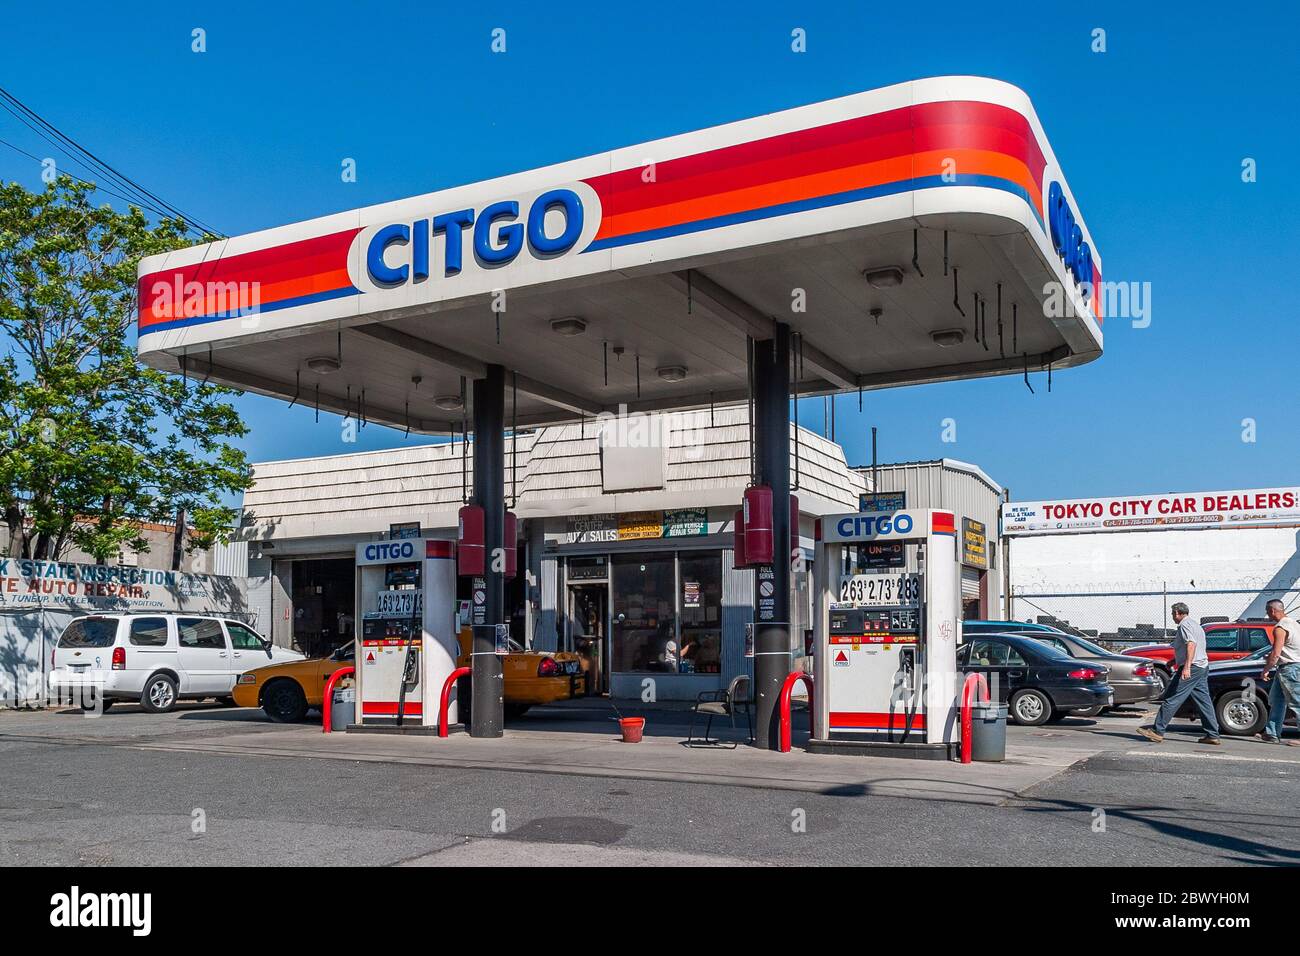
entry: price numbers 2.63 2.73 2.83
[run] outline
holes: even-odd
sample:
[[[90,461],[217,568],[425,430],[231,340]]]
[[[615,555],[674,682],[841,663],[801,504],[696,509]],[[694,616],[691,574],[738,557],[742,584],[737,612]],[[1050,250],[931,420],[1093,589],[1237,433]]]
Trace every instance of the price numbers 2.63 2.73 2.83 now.
[[[887,575],[852,575],[844,577],[841,581],[839,600],[842,603],[863,606],[898,605],[914,605],[919,602],[920,590],[919,574],[914,573]]]

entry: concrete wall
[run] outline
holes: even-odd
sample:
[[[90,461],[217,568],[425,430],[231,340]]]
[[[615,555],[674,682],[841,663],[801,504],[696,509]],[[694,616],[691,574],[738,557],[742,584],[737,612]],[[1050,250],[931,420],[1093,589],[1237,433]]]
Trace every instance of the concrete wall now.
[[[1145,623],[1162,629],[1168,622],[1167,605],[1178,599],[1187,603],[1194,617],[1263,617],[1265,601],[1276,596],[1290,606],[1300,600],[1300,530],[1290,527],[1085,533],[1012,537],[1011,542],[1011,575],[1015,618],[1023,620],[1047,613],[1066,618],[1076,627],[1104,632]]]

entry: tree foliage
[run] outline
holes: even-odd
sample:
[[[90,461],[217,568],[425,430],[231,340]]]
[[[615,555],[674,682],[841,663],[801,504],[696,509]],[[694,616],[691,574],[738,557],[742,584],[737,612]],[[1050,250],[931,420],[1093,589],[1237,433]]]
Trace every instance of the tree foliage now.
[[[135,319],[137,263],[141,257],[189,245],[183,221],[166,219],[152,225],[137,207],[124,212],[91,202],[92,187],[63,175],[36,194],[16,183],[0,184],[0,348],[0,500],[8,530],[8,555],[57,560],[73,545],[102,561],[111,560],[123,546],[146,551],[141,522],[173,522],[178,508],[186,510],[192,550],[224,537],[236,514],[224,501],[250,484],[245,454],[229,443],[248,431],[228,398],[236,391],[167,374],[136,362],[131,327]]]

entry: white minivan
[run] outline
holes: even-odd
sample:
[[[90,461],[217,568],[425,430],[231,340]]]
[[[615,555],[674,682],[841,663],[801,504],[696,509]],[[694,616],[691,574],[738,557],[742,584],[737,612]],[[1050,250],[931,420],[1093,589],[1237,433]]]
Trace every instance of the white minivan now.
[[[55,701],[72,699],[91,710],[101,698],[106,710],[116,700],[139,701],[148,712],[161,713],[171,710],[179,699],[214,698],[230,704],[232,687],[240,674],[259,667],[305,659],[301,653],[272,645],[243,623],[211,615],[170,613],[101,613],[75,619],[66,626],[53,652],[48,686]]]

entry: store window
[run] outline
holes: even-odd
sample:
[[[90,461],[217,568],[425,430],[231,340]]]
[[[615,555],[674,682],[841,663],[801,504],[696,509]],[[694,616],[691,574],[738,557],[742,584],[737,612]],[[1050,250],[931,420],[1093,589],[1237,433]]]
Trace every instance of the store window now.
[[[613,602],[613,638],[612,661],[614,671],[678,672],[678,649],[676,628],[675,557],[674,553],[645,553],[612,556],[611,563]]]
[[[721,672],[722,625],[722,585],[721,556],[719,552],[682,553],[679,558],[680,648],[678,671],[686,673],[717,674]]]

